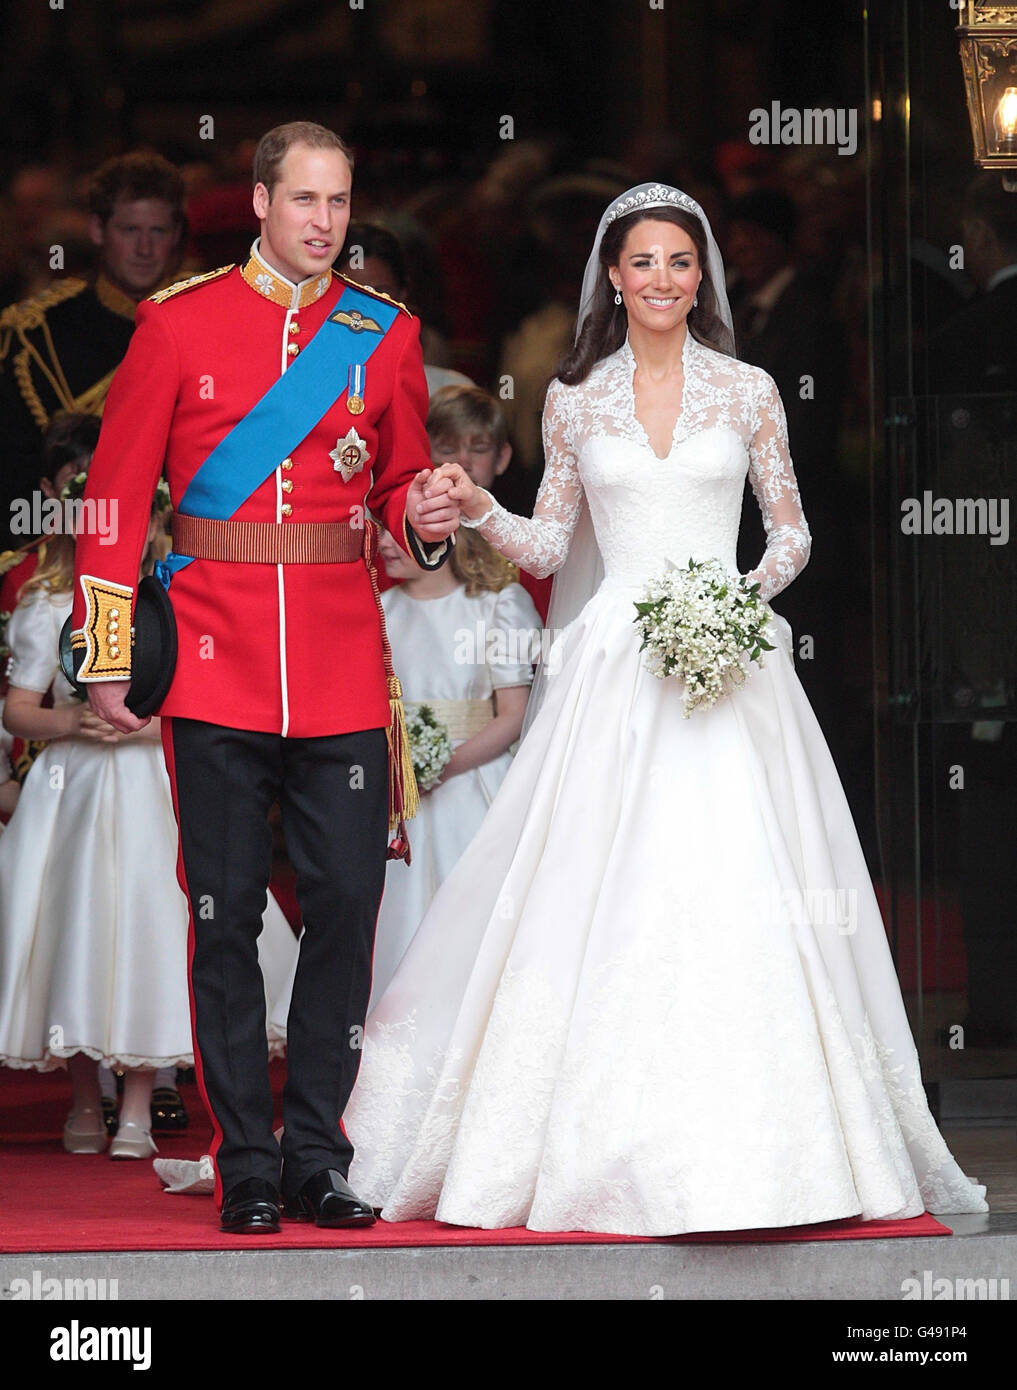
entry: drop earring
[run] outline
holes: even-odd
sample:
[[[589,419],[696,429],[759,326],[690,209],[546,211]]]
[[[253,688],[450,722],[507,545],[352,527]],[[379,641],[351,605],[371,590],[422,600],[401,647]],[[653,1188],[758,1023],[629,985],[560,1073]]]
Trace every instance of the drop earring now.
[[[693,305],[694,308],[698,306],[698,296],[697,294],[694,298]]]
[[[623,302],[621,293],[620,288],[616,287],[616,293],[614,297],[614,304],[620,306]]]

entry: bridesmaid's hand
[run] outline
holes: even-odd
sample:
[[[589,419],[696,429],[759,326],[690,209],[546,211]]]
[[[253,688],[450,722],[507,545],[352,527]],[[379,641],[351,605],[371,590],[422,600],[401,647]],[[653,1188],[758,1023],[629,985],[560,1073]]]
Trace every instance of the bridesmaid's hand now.
[[[437,779],[432,785],[427,788],[418,788],[422,797],[428,795],[438,787],[446,782],[457,774],[457,770],[454,764],[454,751],[451,759],[446,763]]]
[[[85,705],[80,708],[80,717],[77,730],[77,736],[88,741],[106,744],[118,744],[124,736],[112,725],[95,713],[89,706]]]

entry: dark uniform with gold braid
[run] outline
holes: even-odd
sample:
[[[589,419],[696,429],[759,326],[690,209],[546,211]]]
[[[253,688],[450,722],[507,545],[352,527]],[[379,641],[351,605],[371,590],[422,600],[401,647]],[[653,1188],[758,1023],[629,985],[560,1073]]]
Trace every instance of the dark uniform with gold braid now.
[[[8,543],[11,500],[29,495],[37,486],[43,470],[42,438],[54,415],[63,410],[101,415],[114,373],[126,353],[135,325],[136,302],[101,274],[93,283],[69,277],[35,296],[8,306],[0,315],[0,427],[3,443],[2,528],[0,550]]]

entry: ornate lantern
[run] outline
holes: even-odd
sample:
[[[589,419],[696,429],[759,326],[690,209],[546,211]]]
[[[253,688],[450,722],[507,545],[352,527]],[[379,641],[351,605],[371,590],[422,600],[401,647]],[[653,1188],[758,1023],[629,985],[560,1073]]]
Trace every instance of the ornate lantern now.
[[[957,27],[976,162],[982,168],[1005,170],[1017,169],[1017,3],[985,3],[981,0],[964,0],[964,22]]]

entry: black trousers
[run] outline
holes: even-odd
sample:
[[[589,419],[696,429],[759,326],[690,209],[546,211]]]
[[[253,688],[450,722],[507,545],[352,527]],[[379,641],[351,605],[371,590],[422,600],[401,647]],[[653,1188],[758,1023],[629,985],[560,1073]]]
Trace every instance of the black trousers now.
[[[329,1167],[347,1175],[353,1150],[340,1124],[359,1066],[362,1031],[371,985],[374,938],[386,867],[388,782],[386,730],[374,729],[318,738],[288,738],[177,718],[165,718],[163,736],[180,834],[179,874],[191,908],[191,992],[198,1075],[216,1131],[217,1196],[250,1176],[270,1181],[292,1196],[312,1174]],[[282,1153],[273,1135],[273,1106],[269,1080],[264,988],[256,951],[271,870],[270,807],[278,799],[304,927],[289,1013]]]

